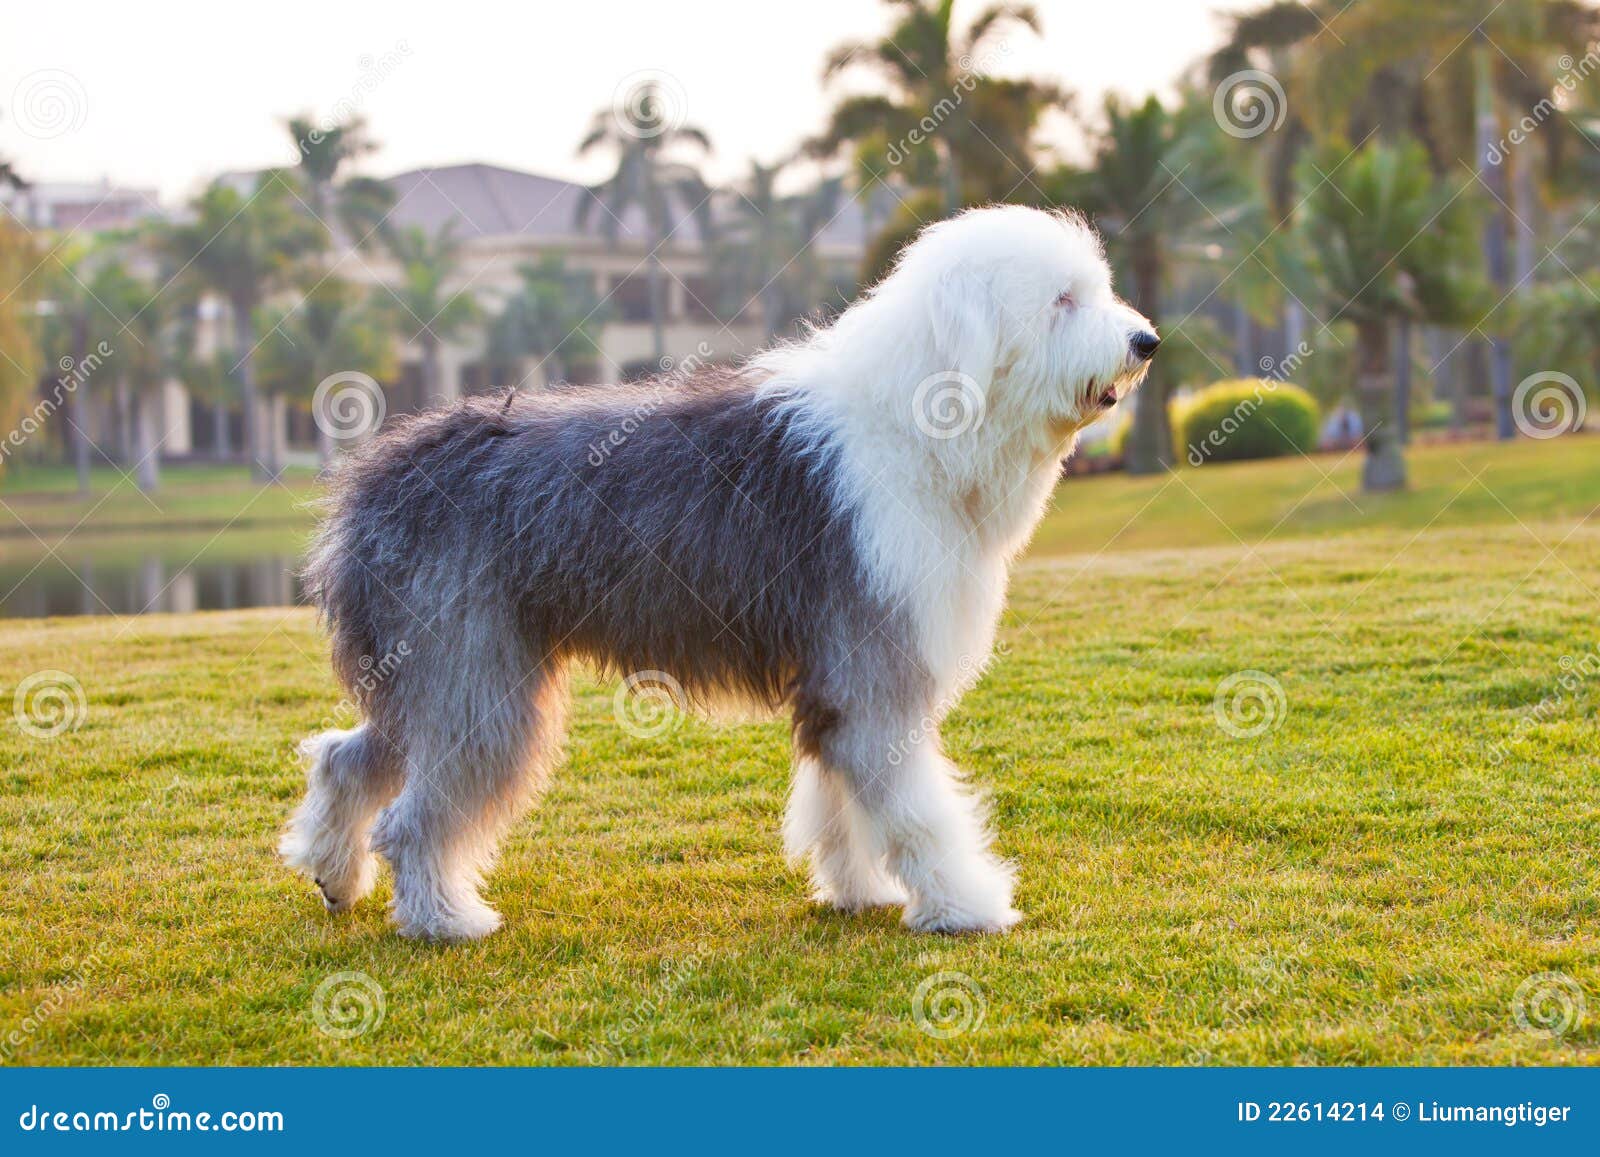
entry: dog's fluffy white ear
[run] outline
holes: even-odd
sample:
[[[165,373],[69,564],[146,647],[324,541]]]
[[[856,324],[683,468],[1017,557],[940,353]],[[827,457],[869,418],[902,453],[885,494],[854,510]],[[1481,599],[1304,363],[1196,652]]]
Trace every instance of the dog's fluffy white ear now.
[[[940,369],[954,370],[973,379],[981,390],[989,389],[999,355],[999,321],[994,297],[980,277],[970,270],[948,270],[940,277],[931,296],[934,345]]]

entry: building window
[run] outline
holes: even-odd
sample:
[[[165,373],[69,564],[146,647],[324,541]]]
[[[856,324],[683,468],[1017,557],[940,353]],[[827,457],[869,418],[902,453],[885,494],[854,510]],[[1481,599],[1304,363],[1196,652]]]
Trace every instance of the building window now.
[[[652,319],[651,314],[649,286],[647,277],[643,275],[632,275],[615,283],[610,296],[610,302],[621,320],[629,322],[647,322]]]

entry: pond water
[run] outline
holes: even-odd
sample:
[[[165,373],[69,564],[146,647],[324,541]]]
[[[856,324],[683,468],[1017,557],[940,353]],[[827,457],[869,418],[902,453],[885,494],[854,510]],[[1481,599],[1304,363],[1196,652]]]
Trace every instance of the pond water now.
[[[307,534],[297,531],[244,529],[219,532],[75,534],[46,546],[29,537],[0,539],[0,617],[181,612],[293,605],[305,601],[297,572],[302,560]]]

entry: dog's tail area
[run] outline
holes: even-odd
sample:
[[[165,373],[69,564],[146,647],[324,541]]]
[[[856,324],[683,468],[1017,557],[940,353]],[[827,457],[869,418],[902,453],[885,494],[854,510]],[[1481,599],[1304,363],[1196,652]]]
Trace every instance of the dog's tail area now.
[[[371,892],[376,880],[376,859],[371,850],[370,829],[379,810],[393,798],[401,786],[402,775],[397,756],[368,723],[350,730],[331,729],[304,740],[298,750],[309,761],[307,793],[281,838],[279,850],[287,865],[310,876],[322,892],[324,903],[330,912],[344,911]]]

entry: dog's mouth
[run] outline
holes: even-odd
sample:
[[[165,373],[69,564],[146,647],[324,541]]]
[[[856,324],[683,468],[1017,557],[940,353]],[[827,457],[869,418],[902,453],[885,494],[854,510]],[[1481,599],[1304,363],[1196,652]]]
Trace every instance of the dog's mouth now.
[[[1091,381],[1089,388],[1089,395],[1093,408],[1100,410],[1108,410],[1117,405],[1120,399],[1115,383],[1102,386]]]

